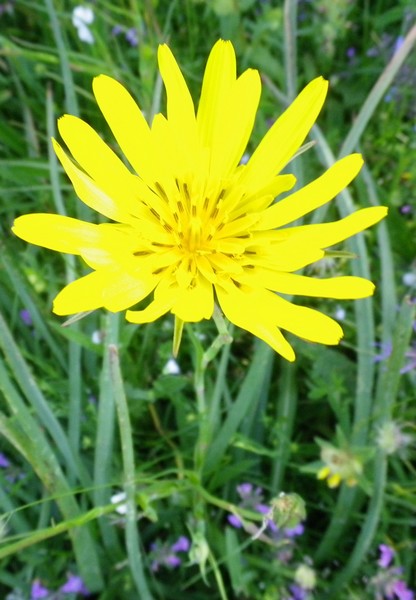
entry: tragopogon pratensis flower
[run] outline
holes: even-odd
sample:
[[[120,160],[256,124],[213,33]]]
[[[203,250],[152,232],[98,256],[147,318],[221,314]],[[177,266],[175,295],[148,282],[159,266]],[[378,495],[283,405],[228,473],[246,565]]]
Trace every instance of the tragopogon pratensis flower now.
[[[152,322],[170,311],[180,323],[212,318],[216,300],[229,321],[259,337],[291,362],[296,356],[280,330],[286,330],[314,343],[337,344],[344,333],[337,322],[315,310],[293,304],[279,294],[354,299],[370,296],[375,288],[370,281],[356,277],[313,278],[294,273],[322,258],[326,249],[380,221],[388,211],[382,207],[365,208],[333,223],[286,227],[294,221],[331,200],[354,179],[364,162],[358,153],[341,159],[314,181],[274,204],[274,198],[295,186],[295,176],[280,173],[301,146],[321,110],[327,91],[327,82],[319,76],[306,87],[269,130],[245,165],[239,164],[251,134],[261,92],[260,73],[250,68],[237,78],[235,53],[231,42],[220,40],[215,44],[208,59],[197,113],[183,76],[168,45],[158,47],[159,68],[167,93],[167,116],[158,113],[149,126],[137,104],[120,82],[102,74],[93,80],[94,96],[130,167],[126,166],[87,123],[69,114],[58,120],[59,131],[72,155],[71,159],[54,139],[53,146],[81,201],[114,222],[97,225],[61,215],[35,214],[17,217],[12,231],[24,240],[54,250],[81,256],[93,271],[66,286],[55,298],[53,309],[58,316],[104,308],[114,312],[129,309],[152,294],[153,298],[144,310],[127,310],[126,319],[133,323]]]

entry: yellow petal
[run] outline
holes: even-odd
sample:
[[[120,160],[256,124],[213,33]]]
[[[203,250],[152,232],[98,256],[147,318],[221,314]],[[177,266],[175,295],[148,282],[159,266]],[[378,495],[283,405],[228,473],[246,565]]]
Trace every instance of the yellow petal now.
[[[65,142],[73,157],[89,176],[99,184],[109,184],[114,187],[114,181],[120,182],[126,178],[130,179],[131,174],[123,163],[94,130],[86,123],[77,117],[69,115],[66,115],[58,119],[58,128],[61,136]]]
[[[72,218],[60,215],[39,213],[20,216],[14,222],[12,230],[16,235],[27,242],[53,250],[71,254],[82,254],[83,250],[87,248],[93,248],[101,243],[102,239],[102,235],[97,225],[92,224]]]
[[[248,255],[245,265],[250,264],[268,269],[272,269],[278,271],[285,271],[289,272],[298,270],[319,260],[324,257],[324,251],[309,243],[304,244],[302,239],[290,238],[279,243],[273,243],[267,237],[258,239],[257,243],[255,243],[257,236],[253,235],[253,242],[249,247],[249,251],[255,254]]]
[[[338,344],[344,333],[337,322],[316,310],[296,305],[267,290],[255,289],[244,286],[237,292],[233,291],[235,308],[227,304],[227,311],[222,303],[223,296],[218,292],[219,301],[229,319],[238,324],[235,320],[231,319],[227,313],[231,309],[234,315],[245,314],[248,323],[261,321],[271,329],[275,327],[287,330],[304,339],[315,342],[326,344]]]
[[[172,313],[185,322],[198,322],[202,320],[211,318],[214,310],[214,301],[212,284],[207,281],[204,277],[200,276],[196,278],[193,286],[183,289],[180,293],[172,308]]]
[[[98,104],[120,147],[127,159],[138,174],[148,183],[154,182],[157,178],[158,154],[153,146],[149,127],[139,107],[124,86],[110,77],[101,74],[93,80],[93,91]]]
[[[148,296],[156,286],[160,279],[160,275],[155,275],[152,273],[140,272],[140,278],[135,278],[120,270],[115,272],[112,277],[103,290],[102,294],[104,307],[113,312],[117,312],[133,306]]]
[[[325,99],[328,88],[328,84],[322,77],[318,77],[308,84],[266,134],[253,154],[242,173],[241,183],[245,186],[247,193],[251,193],[264,186],[264,182],[274,177],[288,163],[305,139],[317,118]]]
[[[147,323],[155,321],[165,314],[171,309],[172,305],[172,299],[165,299],[163,300],[153,300],[146,309],[140,311],[136,311],[128,310],[126,313],[126,320],[132,323],[139,324]]]
[[[259,73],[255,70],[249,69],[242,74],[232,85],[227,96],[223,97],[223,104],[216,118],[211,145],[211,153],[210,176],[218,180],[228,177],[233,169],[237,166],[246,147],[252,131],[261,93],[261,85]]]
[[[290,361],[295,361],[295,355],[292,347],[285,339],[275,324],[273,318],[266,312],[261,304],[255,302],[258,298],[255,293],[246,293],[234,286],[216,286],[216,293],[222,310],[229,321],[258,337],[271,346],[277,352]]]
[[[335,488],[339,486],[341,482],[341,476],[338,474],[334,474],[329,477],[327,483],[329,488]]]
[[[274,318],[277,326],[290,332],[304,339],[314,342],[331,345],[337,345],[343,336],[343,330],[338,323],[329,317],[313,309],[293,304],[275,294],[267,291],[259,292],[259,298],[257,304],[261,309],[275,315]]]
[[[236,61],[234,49],[230,41],[219,40],[211,50],[207,63],[204,75],[199,105],[197,115],[197,123],[200,139],[203,147],[211,147],[217,131],[217,123],[224,105],[227,101],[230,90],[236,79]]]
[[[159,46],[158,53],[158,57],[159,69],[166,88],[167,98],[167,116],[169,123],[178,142],[182,147],[186,147],[191,158],[196,152],[196,123],[194,106],[192,98],[182,73],[168,45],[164,44]]]
[[[336,222],[301,226],[289,229],[290,234],[304,243],[308,243],[316,245],[320,248],[326,248],[336,244],[360,232],[377,223],[385,217],[388,211],[387,207],[371,207],[362,209]]]
[[[263,287],[283,294],[294,295],[300,295],[316,297],[339,299],[355,299],[364,298],[372,295],[375,288],[374,284],[370,281],[363,278],[352,276],[345,276],[326,279],[320,279],[288,273],[281,273],[268,269],[256,268],[246,271],[245,276],[238,275],[238,280],[251,286],[256,287]]]
[[[170,123],[161,113],[155,115],[152,124],[152,140],[155,147],[159,148],[159,170],[157,178],[158,185],[162,184],[166,197],[175,197],[178,192],[176,185],[175,180],[183,180],[189,173],[196,158],[196,151],[182,142],[175,134]]]
[[[317,475],[317,479],[322,480],[327,478],[330,474],[330,470],[328,466],[324,466],[318,471]]]
[[[88,206],[94,210],[111,219],[121,222],[128,222],[131,220],[128,210],[128,206],[123,208],[116,203],[113,197],[100,188],[89,176],[75,166],[61,147],[55,140],[52,140],[54,149],[62,165],[71,181],[75,191],[79,198]]]
[[[321,176],[309,184],[265,210],[255,228],[257,230],[277,228],[290,223],[330,201],[354,179],[362,167],[363,161],[360,154],[352,154],[340,160],[333,165]]]
[[[237,207],[235,213],[239,214],[250,211],[260,212],[266,210],[276,197],[282,193],[290,190],[296,184],[296,178],[291,174],[286,174],[277,176],[267,183],[267,185],[260,189],[253,195],[242,198]],[[271,227],[265,227],[262,229],[271,229]],[[257,226],[256,229],[260,229]]]
[[[95,271],[72,282],[61,290],[54,300],[53,305],[53,312],[58,315],[68,315],[86,311],[94,310],[103,306],[102,290],[108,281],[108,276],[105,272]]]

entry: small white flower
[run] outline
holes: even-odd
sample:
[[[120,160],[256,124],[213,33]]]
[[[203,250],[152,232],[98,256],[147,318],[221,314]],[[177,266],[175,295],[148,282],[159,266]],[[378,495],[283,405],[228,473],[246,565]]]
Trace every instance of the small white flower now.
[[[180,368],[178,364],[175,359],[171,358],[167,361],[167,362],[162,371],[163,374],[174,375],[180,374]]]
[[[91,338],[93,344],[98,345],[102,344],[103,340],[103,332],[99,330],[96,330],[92,333]]]
[[[84,6],[79,5],[74,8],[72,14],[72,20],[74,27],[78,27],[83,24],[90,25],[94,20],[94,15],[93,11],[90,7]]]
[[[117,504],[126,500],[126,493],[124,492],[119,492],[113,495],[112,495],[110,499],[112,504]],[[125,515],[127,512],[127,504],[123,503],[117,506],[115,510],[118,514]]]
[[[415,287],[416,285],[416,273],[410,272],[404,274],[402,280],[404,285],[411,287]]]
[[[346,317],[346,313],[345,309],[339,306],[338,306],[335,311],[335,319],[337,319],[339,321],[344,321],[345,317]]]
[[[72,13],[72,22],[78,33],[78,36],[80,40],[89,44],[94,44],[94,37],[88,26],[94,21],[94,13],[90,7],[80,5],[80,6],[75,7]]]

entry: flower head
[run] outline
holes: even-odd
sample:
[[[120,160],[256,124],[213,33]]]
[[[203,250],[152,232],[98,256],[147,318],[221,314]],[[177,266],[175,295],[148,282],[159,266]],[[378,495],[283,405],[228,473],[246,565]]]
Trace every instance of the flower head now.
[[[0,453],[0,468],[7,468],[11,466],[10,460],[8,459],[6,455],[1,452]]]
[[[171,569],[179,567],[182,562],[181,558],[177,554],[180,552],[186,553],[190,550],[191,546],[190,540],[185,536],[180,536],[176,542],[171,545],[168,543],[161,543],[158,539],[156,542],[152,543],[150,548],[152,561],[151,565],[151,569],[155,572],[159,570],[161,566],[164,566]]]
[[[414,439],[412,435],[404,432],[402,425],[394,421],[387,421],[379,428],[376,440],[378,445],[386,454],[390,455],[398,452],[402,457],[406,456],[406,451],[409,446],[414,443]]]
[[[48,597],[49,593],[50,593],[48,589],[44,586],[42,584],[40,580],[39,579],[35,579],[32,584],[31,589],[31,600],[37,600]]]
[[[85,597],[90,595],[90,594],[83,581],[81,577],[69,573],[67,580],[63,586],[61,586],[60,591],[64,593],[73,593],[78,594]]]
[[[221,40],[215,44],[208,59],[197,113],[180,69],[167,45],[158,47],[159,68],[167,93],[167,116],[156,114],[150,127],[136,103],[121,83],[102,74],[92,82],[96,100],[131,168],[126,166],[87,123],[67,114],[58,121],[59,131],[72,155],[71,159],[54,139],[54,148],[81,201],[114,222],[96,225],[61,215],[44,214],[26,215],[15,220],[13,232],[27,241],[61,252],[80,255],[93,272],[67,285],[54,300],[54,313],[64,315],[104,308],[114,312],[127,310],[126,319],[133,323],[149,323],[170,312],[181,322],[196,322],[212,317],[216,300],[228,320],[256,335],[289,360],[295,360],[294,351],[281,332],[282,328],[314,343],[337,344],[344,333],[338,323],[314,309],[298,306],[283,298],[282,294],[348,299],[369,297],[375,288],[370,281],[357,277],[313,278],[294,273],[324,257],[326,249],[371,226],[385,216],[387,209],[380,207],[364,208],[336,222],[286,227],[332,199],[355,178],[363,163],[359,154],[345,156],[314,181],[274,204],[274,198],[295,186],[295,176],[279,174],[300,148],[322,108],[329,84],[319,76],[308,85],[269,130],[246,164],[240,164],[252,131],[261,91],[260,73],[250,68],[237,77],[235,52],[231,43]],[[144,310],[131,310],[138,302],[153,296]]]
[[[385,544],[380,544],[379,547],[380,553],[380,557],[378,561],[378,565],[382,568],[387,568],[393,560],[395,553],[394,549],[392,547]]]
[[[72,22],[74,26],[77,30],[79,39],[84,42],[90,44],[94,44],[94,37],[88,26],[94,22],[94,15],[93,11],[90,7],[86,6],[79,5],[74,8],[72,12]]]
[[[338,487],[343,480],[349,486],[355,486],[358,482],[363,470],[363,466],[361,460],[349,450],[339,449],[327,443],[323,443],[321,449],[321,459],[324,465],[319,471],[317,475],[318,479],[326,479],[329,487],[332,488]]]

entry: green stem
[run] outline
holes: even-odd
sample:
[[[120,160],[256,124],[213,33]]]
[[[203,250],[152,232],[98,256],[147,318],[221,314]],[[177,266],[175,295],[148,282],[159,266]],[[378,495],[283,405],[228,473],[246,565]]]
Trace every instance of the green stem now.
[[[290,103],[295,98],[297,90],[297,46],[296,42],[297,20],[297,8],[298,0],[285,0],[283,13],[284,17],[284,26],[285,48],[284,56],[285,60],[285,77],[286,81],[287,97]]]
[[[126,547],[132,576],[141,600],[151,600],[152,596],[148,588],[144,571],[137,525],[137,514],[135,492],[135,468],[132,432],[127,400],[125,395],[117,347],[111,343],[108,347],[111,376],[119,426],[123,464],[124,480],[124,488],[126,495],[126,506],[127,506],[125,531],[126,535]]]
[[[115,413],[114,397],[111,387],[111,377],[109,359],[109,353],[105,352],[103,359],[103,365],[100,373],[97,424],[94,448],[94,506],[106,505],[110,500],[110,489],[107,483],[112,480],[112,470],[114,451]],[[119,332],[119,315],[108,312],[105,318],[105,339],[108,344],[117,344]],[[99,524],[104,545],[114,550],[117,546],[117,538],[113,527],[104,519],[100,519]]]
[[[213,317],[218,329],[218,335],[208,349],[204,351],[199,341],[195,335],[191,330],[191,338],[196,352],[194,382],[195,393],[196,393],[199,430],[198,439],[195,448],[195,452],[194,459],[196,472],[200,475],[202,473],[205,459],[212,437],[212,429],[211,424],[213,420],[213,415],[207,404],[205,389],[205,373],[208,366],[224,345],[232,343],[232,338],[228,332],[227,325],[219,309],[215,306]]]

